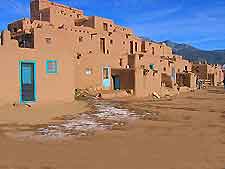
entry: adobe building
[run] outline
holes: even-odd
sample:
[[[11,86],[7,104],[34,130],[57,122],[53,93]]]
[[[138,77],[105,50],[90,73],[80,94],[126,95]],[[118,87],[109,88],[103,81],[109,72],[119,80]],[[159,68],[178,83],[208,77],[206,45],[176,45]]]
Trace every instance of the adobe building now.
[[[167,45],[162,45],[161,48],[162,48],[164,52],[162,53],[161,51],[161,56],[160,60],[161,64],[162,80],[162,86],[173,88],[182,87],[188,87],[194,89],[196,88],[196,77],[194,73],[192,73],[192,62],[189,61],[182,58],[184,57],[177,55],[176,55],[172,53],[172,49],[166,46]]]
[[[178,55],[174,55],[175,64],[176,72],[176,83],[177,83],[179,87],[188,87],[192,89],[195,89],[196,87],[196,82],[197,78],[196,74],[192,72],[192,65],[193,63],[187,60],[183,59],[183,57]]]
[[[208,80],[210,84],[212,86],[216,86],[220,85],[223,81],[224,77],[222,66],[217,64],[218,65],[210,65],[206,63],[199,63],[197,64],[193,64],[192,66],[192,70],[197,76],[197,78],[207,82]]]
[[[136,96],[142,97],[151,95],[153,91],[158,92],[160,89],[161,79],[159,53],[160,50],[158,46],[153,44],[145,48],[144,46],[145,42],[133,34],[132,30],[115,24],[112,20],[94,16],[85,16],[82,10],[72,8],[45,0],[31,0],[31,18],[26,18],[13,22],[8,25],[8,31],[2,31],[0,53],[3,57],[0,67],[7,71],[7,76],[1,71],[3,77],[5,78],[1,85],[1,99],[5,102],[33,102],[37,101],[41,102],[62,100],[67,101],[73,100],[73,93],[76,88],[93,88],[99,90],[132,90]]]
[[[115,24],[112,20],[96,16],[86,16],[82,10],[76,9],[46,0],[31,0],[30,4],[31,18],[24,18],[9,24],[8,29],[2,32],[1,38],[0,53],[2,57],[2,61],[0,64],[1,74],[4,79],[1,84],[0,97],[1,103],[8,102],[14,103],[39,102],[70,101],[74,100],[74,93],[75,89],[93,89],[100,92],[104,91],[123,90],[129,91],[138,97],[142,97],[151,96],[153,92],[159,92],[162,85],[170,87],[175,87],[177,72],[181,71],[186,68],[186,62],[181,59],[176,59],[172,53],[172,49],[164,44],[146,41],[134,34],[132,30]],[[188,72],[190,68],[190,64],[188,64],[188,68]]]

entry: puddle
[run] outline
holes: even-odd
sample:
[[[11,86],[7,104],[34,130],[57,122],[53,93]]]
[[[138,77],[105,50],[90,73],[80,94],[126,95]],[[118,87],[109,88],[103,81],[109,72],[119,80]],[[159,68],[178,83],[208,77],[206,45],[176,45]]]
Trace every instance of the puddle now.
[[[83,113],[78,116],[65,116],[61,123],[50,124],[44,127],[40,128],[40,127],[31,133],[31,131],[21,132],[17,136],[17,138],[41,138],[55,139],[70,137],[75,137],[90,136],[99,131],[106,131],[123,129],[126,125],[135,120],[140,119],[156,119],[158,115],[157,113],[141,112],[137,112],[122,108],[117,108],[122,106],[122,104],[108,102],[103,100],[99,100],[91,99],[89,101],[90,105],[94,107],[94,111],[92,112]]]

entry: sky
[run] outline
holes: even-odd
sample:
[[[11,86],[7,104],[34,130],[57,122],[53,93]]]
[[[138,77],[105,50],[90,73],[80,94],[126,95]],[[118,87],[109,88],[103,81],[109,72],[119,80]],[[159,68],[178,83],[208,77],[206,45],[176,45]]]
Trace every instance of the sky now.
[[[180,43],[187,43],[199,48],[206,50],[225,49],[225,0],[51,0],[55,2],[60,3],[84,10],[85,15],[100,16],[113,19],[116,24],[132,28],[137,35],[144,36],[156,41],[171,40]],[[1,0],[1,4],[0,8],[1,12],[0,19],[0,30],[7,29],[7,24],[21,18],[29,17],[29,6],[30,0]]]

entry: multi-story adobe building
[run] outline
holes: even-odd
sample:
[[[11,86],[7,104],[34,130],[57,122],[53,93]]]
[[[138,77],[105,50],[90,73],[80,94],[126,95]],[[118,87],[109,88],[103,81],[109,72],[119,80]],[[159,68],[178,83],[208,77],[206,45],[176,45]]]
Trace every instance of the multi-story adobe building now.
[[[196,88],[196,84],[197,76],[192,71],[192,65],[193,63],[187,60],[183,59],[183,57],[178,55],[174,55],[175,64],[176,72],[176,81],[179,87],[183,87],[184,86],[188,87],[192,89]]]
[[[212,86],[216,86],[222,83],[224,78],[223,70],[221,65],[215,64],[217,65],[210,65],[206,63],[199,63],[197,64],[193,64],[192,67],[193,72],[197,75],[197,78],[202,80],[205,81],[209,81]]]
[[[26,18],[16,21],[8,25],[8,30],[3,31],[1,37],[0,54],[2,57],[2,62],[0,63],[1,75],[4,79],[1,84],[1,97],[2,103],[7,102],[33,102],[38,101],[42,102],[49,101],[70,101],[74,99],[73,91],[78,88],[84,89],[91,88],[99,91],[108,90],[125,90],[134,91],[135,96],[144,97],[160,90],[162,84],[166,83],[168,86],[173,87],[176,82],[176,72],[182,71],[184,65],[186,70],[184,62],[176,61],[172,53],[172,49],[164,44],[146,41],[135,35],[132,30],[115,24],[112,20],[95,16],[86,16],[83,11],[46,0],[32,0],[30,4],[31,15],[30,19]]]

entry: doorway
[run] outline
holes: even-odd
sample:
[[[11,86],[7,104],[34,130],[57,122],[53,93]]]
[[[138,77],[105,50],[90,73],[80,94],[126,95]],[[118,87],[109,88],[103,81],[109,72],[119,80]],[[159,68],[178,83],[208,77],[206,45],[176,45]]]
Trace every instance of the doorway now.
[[[110,73],[111,75],[110,71],[110,67],[104,67],[102,71],[103,71],[102,74],[103,78],[102,76],[103,80],[103,89],[110,89],[111,83],[110,76],[111,78]]]
[[[24,103],[25,102],[35,102],[36,100],[36,62],[34,61],[20,61],[20,96],[20,102]]]
[[[120,80],[120,76],[118,75],[114,75],[116,76],[112,76],[113,80],[114,90],[120,90],[121,88]]]

